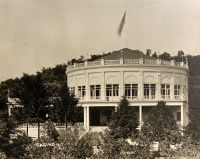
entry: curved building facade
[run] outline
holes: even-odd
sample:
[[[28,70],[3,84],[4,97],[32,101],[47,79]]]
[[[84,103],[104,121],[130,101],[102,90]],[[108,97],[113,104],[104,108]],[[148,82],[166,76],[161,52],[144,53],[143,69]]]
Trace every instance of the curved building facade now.
[[[88,128],[92,126],[106,126],[112,113],[117,106],[122,96],[126,96],[130,103],[130,105],[137,108],[138,120],[141,125],[152,107],[156,106],[158,102],[162,100],[166,102],[166,105],[170,107],[171,111],[173,112],[174,118],[179,126],[186,126],[188,123],[188,65],[182,62],[178,63],[173,60],[169,61],[165,61],[145,55],[137,51],[126,49],[122,49],[122,50],[111,53],[98,60],[92,61],[93,62],[86,61],[83,63],[76,63],[73,65],[69,65],[67,70],[68,84],[70,89],[80,100],[80,104],[84,109],[84,127]]]

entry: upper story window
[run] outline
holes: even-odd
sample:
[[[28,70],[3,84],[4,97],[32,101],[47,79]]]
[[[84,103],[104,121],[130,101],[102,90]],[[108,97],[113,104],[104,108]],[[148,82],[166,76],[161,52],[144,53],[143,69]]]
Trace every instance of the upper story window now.
[[[69,88],[70,92],[71,93],[75,94],[75,87],[71,87]]]
[[[119,84],[106,84],[106,95],[107,97],[112,96],[119,96]]]
[[[86,93],[85,90],[85,86],[78,86],[78,96],[81,100],[84,99]]]
[[[180,99],[181,91],[181,86],[179,85],[174,85],[174,98],[176,99]]]
[[[170,85],[168,84],[161,84],[161,97],[164,99],[170,99]]]
[[[147,99],[154,99],[155,97],[156,88],[156,84],[144,84],[144,98]]]
[[[125,84],[125,96],[129,99],[136,99],[138,96],[138,84]]]
[[[99,85],[90,85],[90,95],[91,99],[100,99],[101,93],[101,86]]]

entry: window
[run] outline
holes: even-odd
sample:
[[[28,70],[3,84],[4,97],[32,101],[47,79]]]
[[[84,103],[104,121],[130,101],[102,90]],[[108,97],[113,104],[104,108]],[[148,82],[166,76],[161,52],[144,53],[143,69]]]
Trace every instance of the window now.
[[[90,95],[91,99],[100,99],[101,90],[101,86],[99,85],[90,85]]]
[[[177,121],[181,121],[181,112],[177,112]]]
[[[78,96],[82,101],[84,99],[85,95],[85,86],[78,86]]]
[[[144,98],[147,99],[154,99],[155,97],[156,88],[156,84],[144,84]]]
[[[106,84],[106,95],[107,97],[112,96],[119,96],[119,85],[117,84]]]
[[[161,97],[164,99],[170,99],[170,85],[168,84],[161,84]]]
[[[136,99],[138,96],[138,84],[125,84],[125,96],[129,99]]]
[[[76,94],[75,93],[75,87],[70,87],[69,91],[70,89],[70,93]]]
[[[180,87],[181,89],[180,85],[175,85],[174,88],[174,95],[175,99],[180,99]]]

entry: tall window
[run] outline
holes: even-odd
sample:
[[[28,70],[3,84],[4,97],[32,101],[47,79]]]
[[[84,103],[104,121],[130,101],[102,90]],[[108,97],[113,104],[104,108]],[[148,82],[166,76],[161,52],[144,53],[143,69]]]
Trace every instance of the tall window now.
[[[99,85],[90,85],[90,95],[91,99],[100,99],[101,93],[101,86]]]
[[[170,99],[170,85],[168,84],[161,84],[161,97],[164,99]]]
[[[136,99],[138,96],[138,84],[125,84],[125,96],[129,99]]]
[[[119,84],[106,84],[106,96],[108,97],[115,96],[119,96]]]
[[[78,86],[78,96],[82,101],[84,98],[86,93],[85,90],[85,86]]]
[[[147,99],[154,99],[155,97],[156,88],[156,84],[144,84],[144,98]]]
[[[175,99],[180,99],[181,90],[179,89],[181,88],[180,85],[174,85],[174,95]]]

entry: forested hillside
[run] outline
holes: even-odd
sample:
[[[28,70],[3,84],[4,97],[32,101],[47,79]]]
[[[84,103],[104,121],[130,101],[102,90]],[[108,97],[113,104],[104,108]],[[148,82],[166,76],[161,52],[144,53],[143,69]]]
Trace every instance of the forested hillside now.
[[[196,56],[188,56],[189,68],[189,93],[188,91],[189,97],[189,111],[190,121],[191,121],[189,126],[195,137],[199,137],[200,133],[200,55]]]

